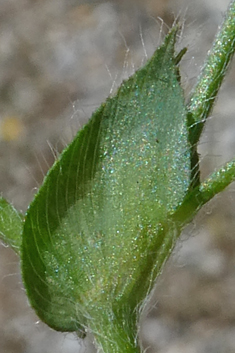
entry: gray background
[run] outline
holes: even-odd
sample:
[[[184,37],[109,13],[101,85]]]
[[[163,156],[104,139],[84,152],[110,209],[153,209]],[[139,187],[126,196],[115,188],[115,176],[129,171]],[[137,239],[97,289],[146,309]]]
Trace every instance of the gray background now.
[[[184,25],[183,34],[178,45],[180,49],[185,45],[189,48],[182,62],[182,82],[187,98],[199,72],[201,65],[229,1],[225,0],[174,0],[79,1],[73,0],[0,0],[0,191],[19,209],[24,212],[55,157],[89,117],[91,113],[108,94],[115,85],[141,65],[153,52],[176,17],[182,18]],[[231,353],[235,351],[235,262],[234,258],[235,246],[235,206],[234,185],[220,195],[200,212],[193,224],[186,229],[159,281],[151,302],[143,320],[141,338],[149,352],[168,353]],[[70,353],[90,350],[89,340],[83,342],[71,334],[61,334],[53,331],[40,322],[28,304],[21,281],[18,259],[10,249],[0,244],[0,353]],[[224,84],[215,108],[205,130],[200,146],[202,172],[204,176],[235,154],[234,84],[235,70],[233,65]]]

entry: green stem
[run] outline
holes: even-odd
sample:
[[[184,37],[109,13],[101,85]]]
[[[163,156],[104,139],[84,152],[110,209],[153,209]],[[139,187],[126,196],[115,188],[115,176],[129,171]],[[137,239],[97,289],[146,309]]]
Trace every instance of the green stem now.
[[[178,209],[173,216],[173,221],[177,223],[182,227],[189,223],[194,217],[201,207],[213,198],[217,194],[221,192],[229,185],[235,180],[235,159],[222,166],[219,170],[217,170],[214,172],[204,181],[191,192],[186,198],[183,203]]]
[[[140,349],[138,344],[137,333],[137,312],[131,312],[127,307],[124,316],[123,313],[123,306],[120,311],[120,315],[116,312],[114,312],[110,307],[109,311],[106,307],[102,308],[96,308],[96,316],[90,319],[89,328],[94,335],[95,343],[98,353],[139,353]]]
[[[214,172],[203,182],[201,184],[199,188],[199,192],[201,203],[204,204],[206,203],[216,195],[222,191],[235,180],[235,159],[229,162],[228,162],[222,167],[218,170]]]
[[[190,120],[190,124],[192,124],[193,134],[192,144],[196,144],[200,137],[206,119],[210,113],[217,95],[226,73],[229,63],[230,63],[235,50],[235,0],[232,0],[227,11],[226,16],[215,38],[213,46],[209,52],[200,76],[194,89],[188,106],[189,114],[191,115]]]

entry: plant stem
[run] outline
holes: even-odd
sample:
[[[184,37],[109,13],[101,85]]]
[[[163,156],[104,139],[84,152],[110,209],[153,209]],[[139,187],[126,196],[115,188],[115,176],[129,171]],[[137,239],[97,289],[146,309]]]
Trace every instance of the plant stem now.
[[[214,172],[188,195],[182,204],[178,209],[173,216],[173,221],[179,224],[181,228],[190,222],[201,208],[205,204],[213,198],[217,194],[221,192],[229,185],[235,180],[235,159],[223,165],[220,169],[219,169]]]
[[[95,345],[97,349],[98,353],[139,353],[140,349],[138,346],[137,337],[137,312],[131,312],[127,307],[125,314],[123,311],[123,307],[121,307],[119,315],[116,311],[116,315],[111,308],[108,311],[107,308],[96,308],[96,316],[91,319],[89,326],[94,336],[95,340]]]
[[[189,114],[191,114],[190,123],[192,124],[193,134],[192,132],[193,138],[191,142],[193,144],[197,144],[205,122],[210,113],[217,95],[226,73],[229,63],[230,63],[235,50],[235,0],[232,0],[226,13],[226,16],[215,38],[213,46],[209,52],[200,76],[194,89],[188,106]]]
[[[218,170],[212,173],[206,180],[202,182],[199,188],[199,192],[201,203],[204,204],[206,203],[216,195],[222,191],[235,180],[235,160],[233,160],[227,163]]]

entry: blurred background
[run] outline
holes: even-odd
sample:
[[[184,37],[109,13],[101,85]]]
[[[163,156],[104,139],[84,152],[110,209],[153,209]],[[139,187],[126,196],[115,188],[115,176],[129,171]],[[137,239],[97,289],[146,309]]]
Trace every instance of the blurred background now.
[[[87,120],[92,112],[122,80],[143,64],[161,42],[163,37],[176,18],[180,18],[184,25],[177,49],[187,46],[189,50],[182,60],[181,71],[186,101],[198,75],[203,61],[229,2],[228,0],[117,0],[103,1],[83,0],[0,0],[0,192],[20,210],[25,211],[55,158]],[[203,209],[192,224],[184,232],[172,257],[165,267],[148,308],[142,319],[141,340],[149,353],[234,353],[235,349],[235,208],[235,185],[231,187]],[[19,260],[10,249],[0,243],[0,353],[76,353],[93,351],[89,339],[82,341],[72,334],[63,334],[55,332],[39,321],[29,305],[21,282]],[[232,65],[200,144],[202,175],[206,175],[235,155],[235,121],[234,117],[235,103],[235,65]]]

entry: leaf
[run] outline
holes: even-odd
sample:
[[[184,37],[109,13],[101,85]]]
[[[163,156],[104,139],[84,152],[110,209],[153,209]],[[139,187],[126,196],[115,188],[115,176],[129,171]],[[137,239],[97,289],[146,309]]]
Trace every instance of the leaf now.
[[[21,245],[22,237],[23,222],[23,218],[21,214],[17,212],[13,206],[4,199],[5,198],[0,197],[0,237],[3,241],[3,242],[12,247],[13,250],[18,254],[19,254]]]
[[[169,34],[162,45],[144,67],[123,83],[113,98],[108,98],[92,116],[90,121],[78,134],[49,172],[39,192],[28,211],[24,228],[22,252],[22,272],[28,296],[32,305],[42,320],[55,329],[63,331],[75,331],[87,326],[96,327],[105,311],[121,315],[122,307],[127,307],[132,311],[145,297],[151,288],[179,233],[179,225],[169,222],[170,217],[182,203],[190,185],[191,150],[188,137],[187,117],[182,90],[180,86],[177,62],[179,57],[174,57],[174,47],[177,29],[175,28]]]

